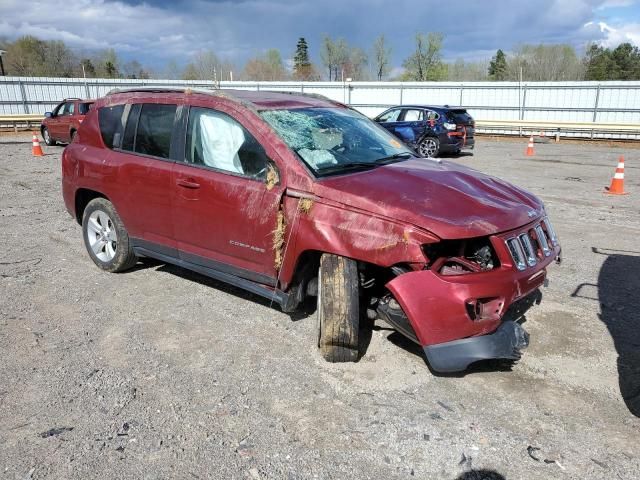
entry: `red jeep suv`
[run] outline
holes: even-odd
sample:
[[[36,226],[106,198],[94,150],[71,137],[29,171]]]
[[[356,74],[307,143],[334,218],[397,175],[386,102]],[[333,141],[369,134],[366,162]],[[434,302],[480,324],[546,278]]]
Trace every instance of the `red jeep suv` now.
[[[76,98],[69,98],[64,100],[51,112],[46,112],[45,117],[41,125],[41,132],[43,139],[48,146],[56,145],[57,142],[67,143],[71,142],[94,101],[92,100],[83,100]]]
[[[422,347],[434,371],[461,371],[474,361],[492,358],[517,359],[529,336],[508,312],[538,296],[549,264],[560,257],[559,241],[541,201],[531,194],[505,182],[451,162],[421,158],[382,127],[348,107],[320,96],[256,91],[169,89],[115,90],[96,102],[62,157],[63,193],[68,212],[79,222],[89,256],[103,271],[118,272],[132,267],[140,257],[151,257],[187,268],[273,300],[286,312],[291,312],[308,296],[317,297],[318,345],[324,358],[332,362],[357,360],[360,316],[379,316]]]

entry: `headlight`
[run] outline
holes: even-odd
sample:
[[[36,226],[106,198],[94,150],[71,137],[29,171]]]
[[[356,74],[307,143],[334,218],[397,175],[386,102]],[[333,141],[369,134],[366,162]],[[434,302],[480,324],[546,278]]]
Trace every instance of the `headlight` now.
[[[447,130],[453,131],[457,129],[457,125],[455,124],[445,122],[443,125]]]

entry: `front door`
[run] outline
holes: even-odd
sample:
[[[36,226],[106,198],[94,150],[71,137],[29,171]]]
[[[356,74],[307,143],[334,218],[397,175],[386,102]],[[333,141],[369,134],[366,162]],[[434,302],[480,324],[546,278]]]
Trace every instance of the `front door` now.
[[[65,108],[67,108],[68,103],[63,102],[54,109],[52,115],[47,123],[47,127],[51,138],[62,141],[63,139],[63,128],[65,112]]]
[[[192,105],[188,115],[184,161],[174,164],[173,185],[173,223],[180,257],[184,260],[266,284],[275,284],[276,272],[273,247],[273,233],[276,228],[277,217],[283,190],[280,184],[266,186],[267,171],[275,167],[254,135],[236,119],[224,112]]]

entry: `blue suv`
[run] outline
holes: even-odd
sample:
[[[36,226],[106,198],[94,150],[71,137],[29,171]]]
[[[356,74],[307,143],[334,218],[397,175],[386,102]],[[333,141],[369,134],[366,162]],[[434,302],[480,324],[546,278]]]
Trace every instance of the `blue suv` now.
[[[374,120],[416,150],[423,157],[434,157],[442,153],[459,153],[463,150],[470,150],[474,148],[474,140],[475,122],[465,109],[460,107],[417,105],[404,105],[393,107],[378,115]]]

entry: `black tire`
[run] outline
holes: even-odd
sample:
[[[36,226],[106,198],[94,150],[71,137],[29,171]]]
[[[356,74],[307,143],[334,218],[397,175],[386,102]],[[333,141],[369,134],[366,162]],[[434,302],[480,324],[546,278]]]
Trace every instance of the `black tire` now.
[[[71,130],[70,133],[70,139],[69,143],[71,143],[73,142],[77,132],[76,130]]]
[[[90,257],[99,268],[109,272],[121,272],[134,266],[138,260],[134,254],[128,234],[119,216],[111,202],[103,198],[97,198],[90,201],[83,212],[82,223],[83,240]],[[111,233],[115,231],[115,236]]]
[[[41,131],[44,142],[47,146],[54,146],[56,145],[56,141],[51,137],[47,128],[48,127],[43,127]]]
[[[425,158],[429,158],[438,157],[440,150],[440,143],[438,137],[428,136],[421,140],[417,148],[419,155]]]
[[[330,254],[323,254],[320,260],[318,283],[318,303],[317,310],[319,329],[318,347],[322,356],[329,362],[353,362],[357,360],[359,355],[358,347],[359,317],[359,282],[357,264],[354,260]]]

